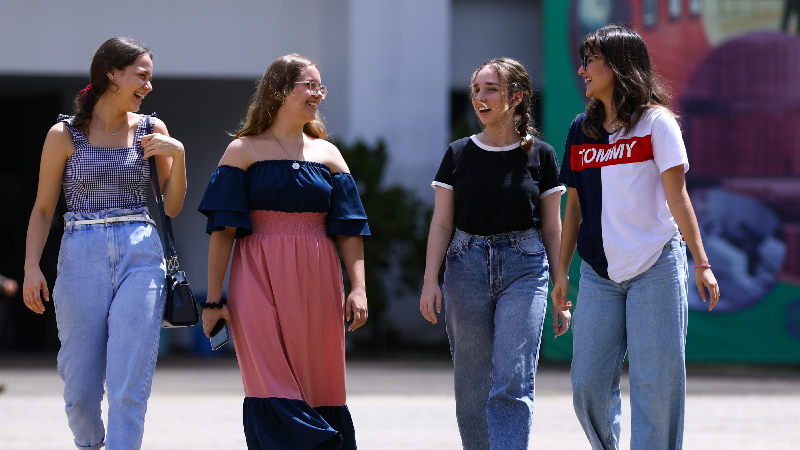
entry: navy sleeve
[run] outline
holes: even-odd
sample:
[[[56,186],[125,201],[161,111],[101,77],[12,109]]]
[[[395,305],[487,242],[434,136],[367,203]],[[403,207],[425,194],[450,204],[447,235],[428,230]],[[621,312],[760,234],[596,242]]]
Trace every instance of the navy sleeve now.
[[[576,133],[580,132],[580,124],[576,118],[572,123],[566,140],[564,154],[563,156],[560,174],[559,181],[568,187],[575,187],[571,166],[571,146],[576,143]]]
[[[540,152],[540,163],[541,173],[539,183],[539,189],[540,195],[553,189],[561,186],[559,179],[559,169],[557,156],[552,146],[542,141]],[[560,190],[564,190],[562,187]]]
[[[242,237],[252,234],[252,230],[245,186],[245,171],[235,167],[223,165],[216,168],[212,174],[208,185],[198,208],[200,212],[208,217],[206,231],[209,235],[214,231],[222,231],[226,227],[237,227],[236,237]]]
[[[332,175],[331,209],[328,215],[327,233],[331,235],[356,236],[360,235],[367,239],[370,235],[367,217],[360,198],[355,181],[350,173],[340,172]]]

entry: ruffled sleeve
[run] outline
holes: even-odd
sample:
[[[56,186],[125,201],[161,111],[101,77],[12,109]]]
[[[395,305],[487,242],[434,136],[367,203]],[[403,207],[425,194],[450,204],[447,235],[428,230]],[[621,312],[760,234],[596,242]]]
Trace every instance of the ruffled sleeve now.
[[[331,209],[328,215],[327,234],[332,235],[355,236],[362,235],[366,240],[370,235],[366,214],[360,199],[355,181],[349,173],[340,172],[332,175]]]
[[[60,114],[58,116],[57,123],[63,122],[72,135],[72,139],[73,145],[80,145],[84,143],[89,142],[84,132],[81,128],[75,127],[73,124],[74,117],[66,115]]]
[[[237,227],[236,237],[242,237],[252,234],[252,230],[245,186],[245,171],[235,167],[222,165],[216,168],[212,174],[208,185],[198,208],[200,212],[208,217],[206,231],[209,235],[214,231],[222,231],[226,227]]]

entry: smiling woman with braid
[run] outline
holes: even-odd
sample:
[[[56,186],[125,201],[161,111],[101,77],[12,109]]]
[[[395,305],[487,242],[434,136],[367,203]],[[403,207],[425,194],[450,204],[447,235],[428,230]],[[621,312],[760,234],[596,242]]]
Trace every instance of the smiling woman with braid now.
[[[534,378],[547,301],[549,270],[556,268],[560,235],[560,195],[566,189],[558,183],[558,163],[553,148],[535,137],[529,114],[532,93],[529,76],[521,64],[506,57],[485,62],[471,77],[471,102],[484,132],[450,143],[435,178],[435,207],[429,236],[424,283],[420,304],[422,315],[435,324],[443,301],[455,372],[456,412],[463,448],[477,450],[528,449],[534,391]],[[559,336],[569,327],[569,312],[554,311],[553,331]],[[438,286],[439,268],[446,255],[446,265],[443,289]],[[452,242],[448,244],[454,225],[456,229]]]

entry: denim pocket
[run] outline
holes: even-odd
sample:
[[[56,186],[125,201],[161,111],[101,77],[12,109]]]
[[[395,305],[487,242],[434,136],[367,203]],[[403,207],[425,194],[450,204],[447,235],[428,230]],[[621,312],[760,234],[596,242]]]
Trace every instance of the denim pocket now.
[[[57,265],[57,276],[61,273],[62,267],[66,258],[66,255],[69,248],[69,245],[72,240],[72,233],[65,232],[62,237],[58,258]]]
[[[454,238],[451,242],[447,250],[446,255],[447,258],[452,258],[457,257],[463,254],[466,249],[468,244],[464,242]]]
[[[151,231],[150,234],[150,240],[153,245],[154,250],[156,255],[163,257],[164,255],[164,251],[162,247],[162,243],[158,232],[155,226],[149,225]]]
[[[515,240],[513,245],[515,249],[523,255],[530,256],[535,256],[543,254],[545,250],[542,243],[540,238],[536,235],[532,235],[523,239]]]

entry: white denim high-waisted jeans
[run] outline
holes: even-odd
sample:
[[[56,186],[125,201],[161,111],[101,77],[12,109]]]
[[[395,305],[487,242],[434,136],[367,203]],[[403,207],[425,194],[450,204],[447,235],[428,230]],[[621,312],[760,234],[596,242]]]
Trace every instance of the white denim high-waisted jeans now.
[[[108,445],[112,450],[141,449],[147,400],[149,396],[156,359],[165,298],[165,266],[162,247],[156,228],[148,222],[120,222],[108,224],[66,225],[62,238],[53,297],[61,346],[58,356],[58,371],[65,384],[64,391],[65,409],[77,448],[96,449]],[[92,213],[66,213],[65,222],[138,214],[149,214],[146,208],[136,209],[110,209]],[[107,436],[101,416],[101,404],[104,393],[104,382],[108,389],[109,410]]]

